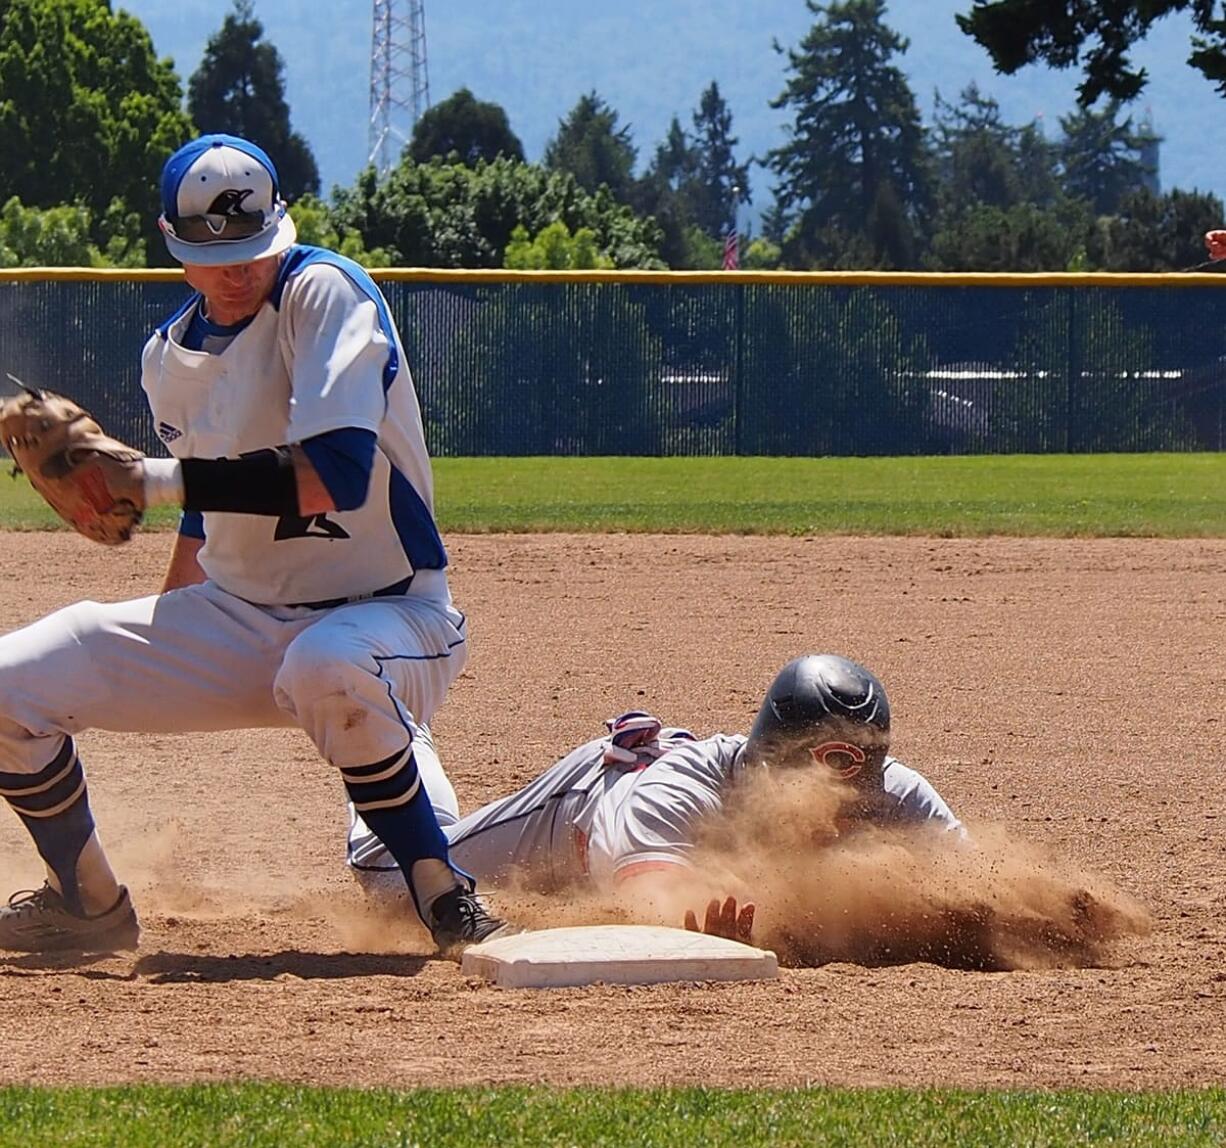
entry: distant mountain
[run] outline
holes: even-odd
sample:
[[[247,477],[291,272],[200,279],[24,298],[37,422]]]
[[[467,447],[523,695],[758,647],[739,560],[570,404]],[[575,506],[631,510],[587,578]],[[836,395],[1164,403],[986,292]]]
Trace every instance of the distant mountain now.
[[[782,141],[784,118],[768,106],[784,87],[786,60],[772,46],[795,47],[814,20],[803,0],[625,0],[592,11],[569,0],[468,0],[463,4],[425,0],[430,89],[435,102],[466,85],[480,98],[502,104],[533,161],[581,94],[594,88],[630,126],[642,163],[649,159],[675,113],[687,128],[701,91],[716,79],[733,114],[742,155],[761,155]],[[372,13],[371,0],[276,0],[256,0],[255,11],[286,63],[287,93],[295,126],[312,143],[325,187],[350,184],[367,159],[369,71]],[[1058,119],[1072,108],[1078,75],[1031,68],[1014,77],[996,76],[985,53],[956,27],[954,14],[970,8],[970,0],[893,0],[886,21],[912,41],[902,61],[926,120],[931,118],[935,90],[951,101],[971,81],[999,101],[1006,119],[1017,124],[1041,115],[1051,137],[1059,134]],[[1168,17],[1136,55],[1152,79],[1132,112],[1138,122],[1148,110],[1161,136],[1161,186],[1208,191],[1226,199],[1226,171],[1218,158],[1226,101],[1186,63],[1191,31],[1184,17]],[[206,41],[232,7],[228,0],[116,0],[148,26],[159,55],[172,57],[183,84],[199,64]],[[770,202],[770,174],[755,168],[751,176],[758,209]]]

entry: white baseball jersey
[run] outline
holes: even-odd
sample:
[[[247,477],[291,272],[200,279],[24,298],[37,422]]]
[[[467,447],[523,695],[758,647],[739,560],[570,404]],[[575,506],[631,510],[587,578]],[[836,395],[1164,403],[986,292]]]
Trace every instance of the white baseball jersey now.
[[[377,289],[357,264],[316,248],[294,247],[285,255],[271,300],[217,353],[191,352],[176,342],[198,302],[196,295],[149,340],[143,355],[143,377],[160,435],[178,456],[228,456],[350,427],[377,432],[373,477],[367,506],[308,520],[233,514],[205,514],[207,539],[199,558],[209,581],[129,602],[80,602],[0,639],[0,772],[37,775],[63,750],[63,738],[90,728],[155,732],[298,726],[308,733],[327,761],[340,768],[362,767],[400,754],[439,707],[467,657],[467,623],[449,595],[443,548],[431,513],[432,485],[419,408],[393,324]],[[414,573],[405,592],[319,608],[328,599],[358,599]],[[435,801],[447,787],[440,768],[424,771]]]
[[[445,828],[453,861],[481,881],[498,883],[514,872],[539,888],[557,887],[590,878],[615,881],[647,866],[688,865],[700,820],[718,812],[735,791],[734,780],[744,768],[745,736],[718,734],[699,741],[682,728],[662,728],[657,721],[655,737],[622,749],[615,733],[579,746],[518,792],[490,803]],[[926,778],[893,758],[886,757],[883,798],[871,813],[876,823],[930,823],[961,835],[962,825]],[[386,869],[392,860],[359,820],[350,835],[350,863],[357,870]]]
[[[350,427],[373,432],[378,436],[368,497],[360,508],[306,518],[211,512],[204,515],[206,541],[198,562],[212,582],[251,603],[282,605],[359,596],[398,583],[418,570],[442,570],[448,560],[433,517],[433,488],[419,405],[396,330],[376,285],[357,264],[326,250],[298,245],[286,253],[272,297],[219,354],[189,350],[180,343],[199,300],[194,298],[151,337],[143,352],[142,379],[160,437],[177,458],[231,458]]]

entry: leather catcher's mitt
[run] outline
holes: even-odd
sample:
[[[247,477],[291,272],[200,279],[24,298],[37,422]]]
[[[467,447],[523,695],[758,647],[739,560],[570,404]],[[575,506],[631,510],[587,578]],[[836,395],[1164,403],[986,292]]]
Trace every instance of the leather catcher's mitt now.
[[[63,520],[86,537],[109,546],[126,542],[141,519],[144,505],[142,453],[110,437],[89,414],[69,398],[27,387],[24,395],[0,400],[0,441],[16,463],[14,473],[25,472],[31,484]]]

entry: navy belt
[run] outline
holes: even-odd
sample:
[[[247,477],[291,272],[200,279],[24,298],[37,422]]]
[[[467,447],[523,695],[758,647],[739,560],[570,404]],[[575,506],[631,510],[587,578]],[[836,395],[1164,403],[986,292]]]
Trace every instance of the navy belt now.
[[[370,599],[376,598],[405,595],[409,590],[413,581],[413,576],[411,575],[395,583],[369,593],[317,601],[293,603],[289,604],[291,608],[301,608],[318,610],[329,609]]]

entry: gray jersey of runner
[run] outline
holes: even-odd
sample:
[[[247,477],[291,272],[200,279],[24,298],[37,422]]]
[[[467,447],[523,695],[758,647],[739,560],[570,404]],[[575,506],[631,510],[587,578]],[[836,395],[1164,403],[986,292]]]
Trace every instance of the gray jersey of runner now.
[[[588,879],[615,880],[633,867],[686,864],[694,848],[698,822],[721,810],[743,765],[744,736],[719,734],[700,740],[679,728],[661,728],[653,739],[628,751],[615,747],[610,737],[597,738],[576,748],[519,791],[490,803],[445,828],[453,862],[484,883],[504,884],[513,873],[532,888],[553,888]],[[936,790],[920,773],[887,756],[882,797],[871,813],[877,824],[930,823],[963,837],[962,825]],[[383,870],[393,864],[379,842],[358,832],[350,834],[349,863],[358,870]]]

